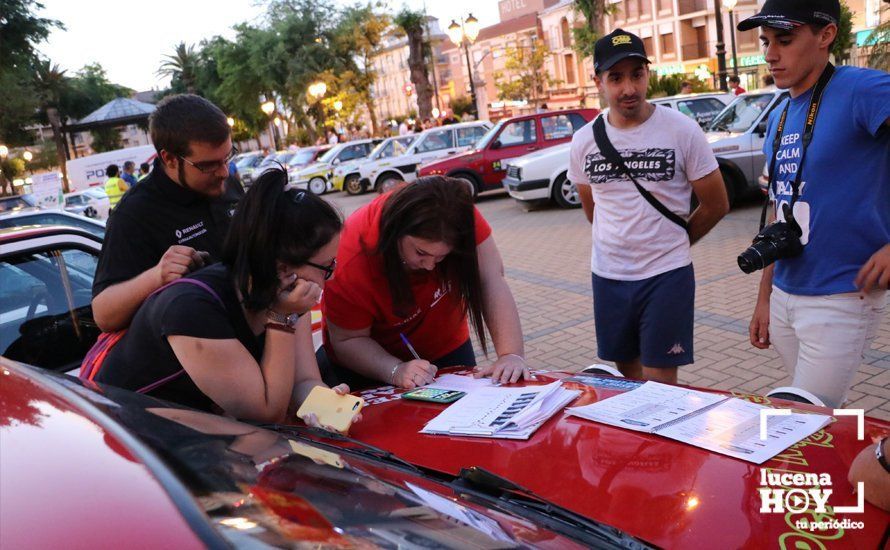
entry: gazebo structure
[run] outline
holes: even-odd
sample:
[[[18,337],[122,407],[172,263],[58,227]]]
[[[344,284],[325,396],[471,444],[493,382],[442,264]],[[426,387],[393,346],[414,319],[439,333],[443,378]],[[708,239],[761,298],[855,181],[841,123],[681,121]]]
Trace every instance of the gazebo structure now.
[[[150,114],[156,109],[155,105],[123,97],[112,100],[74,124],[62,125],[62,132],[66,136],[65,145],[67,150],[70,146],[76,159],[76,148],[73,137],[74,133],[82,132],[101,128],[125,126],[131,124],[146,123]],[[71,152],[68,150],[68,158],[72,158]]]

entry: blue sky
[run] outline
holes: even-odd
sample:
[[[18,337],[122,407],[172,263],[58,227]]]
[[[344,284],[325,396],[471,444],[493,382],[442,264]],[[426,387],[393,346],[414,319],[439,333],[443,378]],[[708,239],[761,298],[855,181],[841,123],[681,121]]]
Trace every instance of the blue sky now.
[[[230,28],[237,23],[257,20],[265,10],[256,0],[152,0],[137,2],[130,0],[41,0],[44,6],[39,15],[63,21],[67,31],[54,31],[39,48],[42,53],[72,73],[87,63],[99,62],[113,82],[141,91],[165,86],[168,82],[154,75],[164,55],[170,53],[177,42],[196,43],[205,38],[220,35],[231,38],[234,34]],[[427,5],[428,13],[439,18],[443,28],[453,19],[470,12],[485,26],[498,22],[497,0],[447,0],[428,0]],[[405,3],[414,9],[423,9],[423,0],[390,0],[391,11],[395,11]],[[337,0],[338,4],[347,4],[342,0]]]

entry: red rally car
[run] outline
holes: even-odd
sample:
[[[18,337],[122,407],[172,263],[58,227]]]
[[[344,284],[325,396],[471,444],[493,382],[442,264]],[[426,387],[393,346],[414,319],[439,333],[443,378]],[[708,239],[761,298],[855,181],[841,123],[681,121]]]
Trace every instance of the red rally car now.
[[[419,176],[440,175],[463,178],[471,182],[477,193],[502,187],[501,183],[506,173],[506,161],[542,149],[570,141],[574,133],[590,121],[600,112],[596,109],[568,109],[520,116],[502,120],[487,132],[469,151],[427,164],[419,170]]]

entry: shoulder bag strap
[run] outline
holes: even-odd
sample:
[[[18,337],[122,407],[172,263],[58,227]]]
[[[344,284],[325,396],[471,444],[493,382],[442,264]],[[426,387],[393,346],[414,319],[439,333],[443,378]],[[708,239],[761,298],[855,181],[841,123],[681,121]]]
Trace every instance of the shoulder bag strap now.
[[[619,153],[609,139],[606,130],[604,118],[606,116],[602,113],[595,121],[593,125],[593,133],[596,144],[603,156],[613,165],[619,168],[634,184],[637,190],[649,204],[670,221],[676,224],[688,232],[688,225],[687,221],[669,209],[639,183],[625,164]]]

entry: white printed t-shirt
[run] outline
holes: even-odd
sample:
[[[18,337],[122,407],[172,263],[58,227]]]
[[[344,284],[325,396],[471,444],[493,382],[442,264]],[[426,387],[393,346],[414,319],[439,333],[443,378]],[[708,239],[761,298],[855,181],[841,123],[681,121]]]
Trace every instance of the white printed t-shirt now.
[[[590,185],[595,206],[592,228],[591,271],[601,277],[615,280],[634,281],[649,278],[691,264],[690,243],[684,230],[661,214],[643,198],[630,179],[604,159],[595,142],[591,122],[576,132],[572,139],[568,179],[577,185]],[[669,209],[684,218],[688,218],[692,194],[691,181],[701,179],[719,168],[703,132],[694,120],[672,109],[659,106],[645,123],[631,129],[617,129],[605,120],[608,137],[640,184]]]

